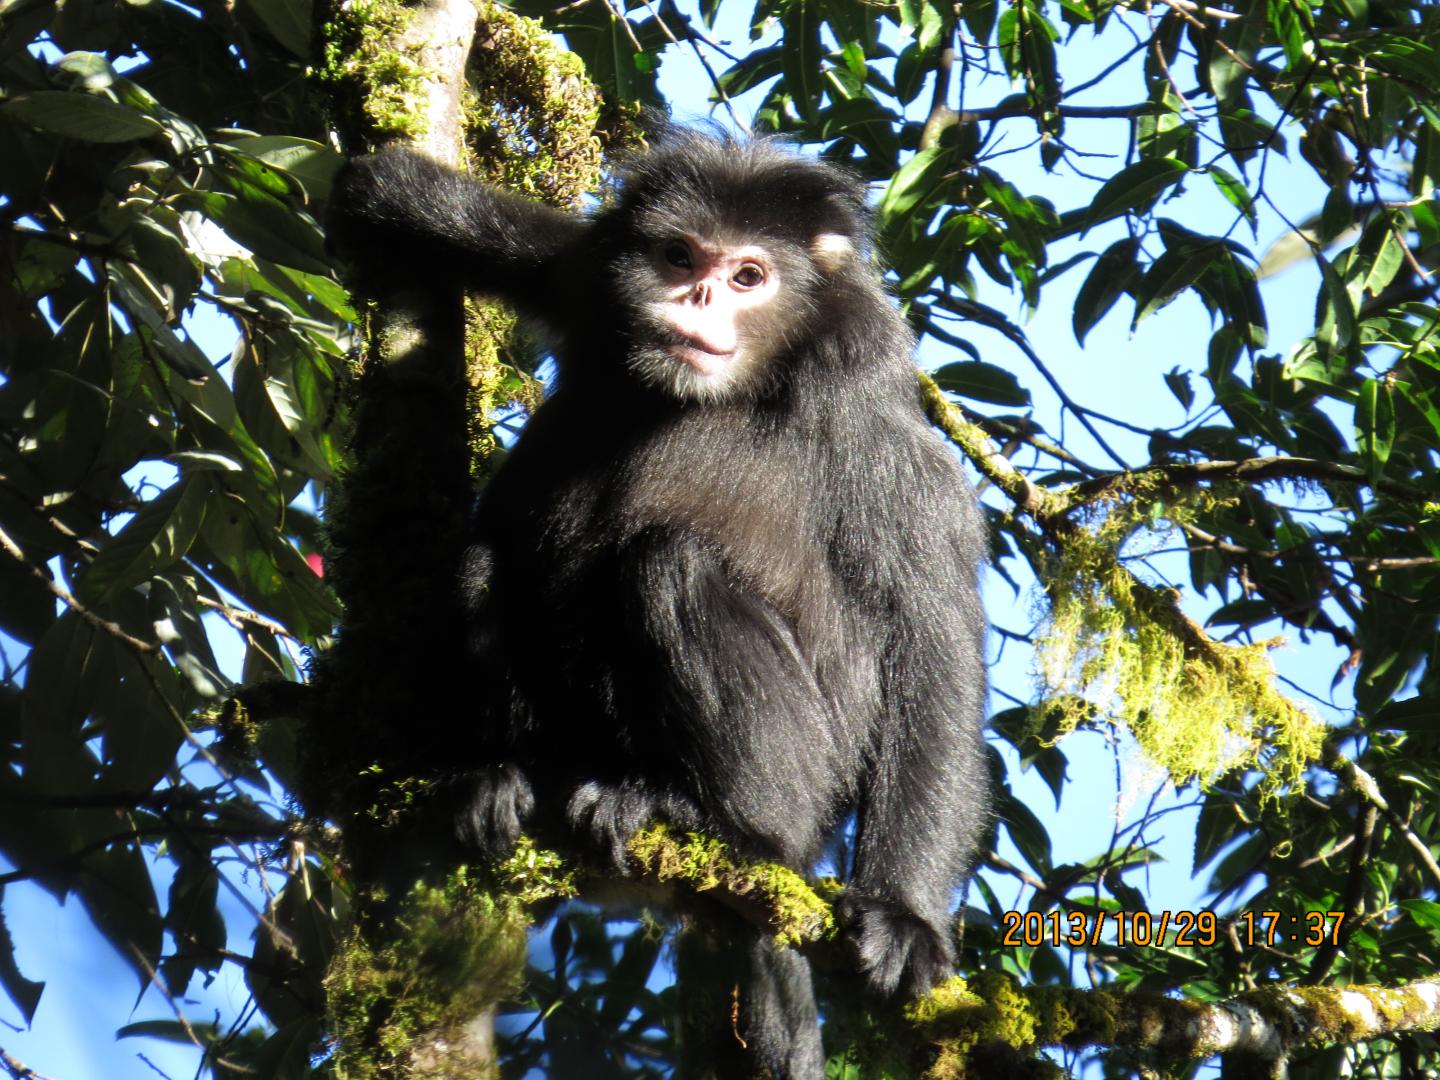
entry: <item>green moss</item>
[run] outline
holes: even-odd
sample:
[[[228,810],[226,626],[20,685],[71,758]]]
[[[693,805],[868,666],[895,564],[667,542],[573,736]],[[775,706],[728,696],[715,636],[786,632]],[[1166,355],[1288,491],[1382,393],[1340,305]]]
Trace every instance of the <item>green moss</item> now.
[[[330,89],[330,98],[340,112],[349,114],[343,128],[366,131],[375,142],[390,136],[414,137],[424,133],[425,120],[415,107],[428,72],[416,58],[419,47],[401,50],[394,45],[413,17],[411,10],[399,0],[350,0],[333,6],[331,20],[324,25],[324,60],[315,76]]]
[[[476,1062],[455,1057],[466,1046],[465,1028],[488,1008],[518,992],[526,955],[526,916],[517,901],[477,887],[466,868],[459,867],[438,884],[418,883],[395,905],[373,904],[387,913],[360,919],[336,954],[325,981],[332,1033],[336,1037],[335,1072],[346,1080],[476,1076]]]
[[[602,100],[578,56],[559,47],[540,22],[518,15],[497,3],[479,0],[476,40],[485,44],[474,52],[466,101],[466,140],[478,175],[498,185],[552,205],[569,208],[577,206],[583,193],[595,190],[600,180],[601,148],[596,132]]]
[[[1158,496],[1134,491],[1097,509],[1089,523],[1066,534],[1046,571],[1049,612],[1036,651],[1037,673],[1049,709],[1058,709],[1062,731],[1097,715],[1128,728],[1145,754],[1164,768],[1178,785],[1195,779],[1206,783],[1236,769],[1259,768],[1262,801],[1299,787],[1306,767],[1320,755],[1324,729],[1315,717],[1275,690],[1268,653],[1279,641],[1234,646],[1214,641],[1180,611],[1177,593],[1142,584],[1120,564],[1119,550],[1138,527],[1154,527],[1152,511]],[[1163,505],[1166,516],[1181,520],[1192,508],[1172,503]],[[1190,493],[1196,502],[1218,497],[1203,491]]]
[[[519,329],[517,315],[502,305],[470,296],[465,303],[465,339],[467,402],[472,471],[476,480],[488,480],[498,466],[497,453],[499,445],[494,433],[494,417],[499,409],[517,405],[532,413],[543,401],[543,385],[526,368],[533,353]]]
[[[735,896],[751,898],[769,911],[777,945],[785,947],[833,936],[835,928],[831,906],[821,899],[799,874],[784,866],[772,863],[745,863],[737,861],[723,842],[692,833],[677,839],[664,825],[653,825],[636,833],[627,846],[632,859],[659,881],[678,880],[697,892],[721,889]]]
[[[496,878],[505,895],[526,906],[548,899],[573,897],[578,893],[573,872],[558,853],[537,847],[529,837],[522,836],[512,856],[495,867]]]
[[[431,779],[387,772],[380,764],[372,764],[362,769],[355,785],[356,792],[368,799],[362,814],[381,829],[393,829],[403,825],[425,806],[434,784]]]
[[[1026,1076],[1049,1073],[1045,1062],[1031,1062],[1025,1057],[1039,1046],[1058,1043],[1057,1031],[1074,1029],[1065,999],[1072,991],[1023,987],[1004,972],[982,971],[969,979],[953,977],[907,1006],[904,1018],[919,1031],[921,1042],[935,1045],[936,1053],[923,1074],[927,1080],[968,1080],[989,1075],[974,1063],[970,1057],[975,1049],[999,1042],[1019,1052],[1028,1068]],[[1053,1075],[1064,1075],[1057,1069]]]

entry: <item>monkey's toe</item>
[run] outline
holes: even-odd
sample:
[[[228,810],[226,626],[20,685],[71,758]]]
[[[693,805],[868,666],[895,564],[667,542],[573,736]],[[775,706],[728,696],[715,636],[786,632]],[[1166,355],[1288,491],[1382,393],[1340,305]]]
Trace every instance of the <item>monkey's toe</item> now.
[[[691,799],[671,791],[656,790],[635,779],[614,784],[593,781],[580,785],[571,796],[567,808],[567,819],[573,829],[591,838],[615,870],[624,872],[629,866],[628,842],[639,829],[656,822],[663,822],[683,830],[701,828],[701,816]]]
[[[455,821],[456,836],[464,845],[477,848],[495,858],[509,856],[520,835],[524,822],[534,808],[534,796],[528,779],[520,769],[510,765],[497,765],[479,769],[467,776],[461,784]]]
[[[636,785],[628,783],[614,785],[591,781],[578,787],[569,800],[566,815],[571,827],[591,839],[615,870],[624,871],[628,863],[627,846],[629,839],[655,816],[655,800]]]

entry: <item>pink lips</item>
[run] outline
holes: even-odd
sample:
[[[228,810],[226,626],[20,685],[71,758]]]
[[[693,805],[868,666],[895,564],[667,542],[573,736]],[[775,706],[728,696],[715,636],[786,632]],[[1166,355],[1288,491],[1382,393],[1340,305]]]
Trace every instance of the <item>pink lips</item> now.
[[[669,345],[668,350],[674,357],[703,375],[716,375],[727,366],[734,357],[734,350],[720,350],[697,338],[688,338],[683,342]]]

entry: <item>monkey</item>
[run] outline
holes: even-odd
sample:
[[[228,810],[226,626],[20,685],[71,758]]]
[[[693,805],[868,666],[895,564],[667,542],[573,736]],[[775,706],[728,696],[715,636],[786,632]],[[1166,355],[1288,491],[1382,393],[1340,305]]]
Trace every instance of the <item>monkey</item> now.
[[[624,167],[593,211],[572,215],[475,182],[414,152],[391,148],[350,162],[337,179],[327,220],[332,247],[361,267],[451,282],[510,303],[538,328],[556,362],[555,385],[477,501],[463,581],[475,685],[487,687],[455,741],[468,778],[455,829],[476,849],[506,854],[532,816],[554,814],[620,871],[634,831],[654,821],[723,838],[744,854],[810,873],[837,830],[852,829],[838,920],[866,983],[880,995],[919,994],[954,972],[950,909],[990,818],[983,728],[986,624],[977,583],[988,545],[978,502],[959,462],[925,418],[913,365],[914,338],[875,266],[865,184],[842,170],[777,143],[671,127]],[[740,1032],[774,1075],[808,1080],[824,1071],[809,967],[796,952],[776,950],[756,932]]]

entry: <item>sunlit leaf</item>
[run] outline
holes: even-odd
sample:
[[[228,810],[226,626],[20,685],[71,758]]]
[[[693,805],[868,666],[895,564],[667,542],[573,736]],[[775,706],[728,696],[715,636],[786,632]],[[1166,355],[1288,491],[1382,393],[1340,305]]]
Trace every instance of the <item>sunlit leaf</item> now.
[[[131,141],[162,133],[164,129],[156,120],[128,107],[94,94],[53,91],[36,91],[0,104],[0,114],[53,133],[82,141],[100,143],[118,143]]]
[[[1090,205],[1085,218],[1085,229],[1109,218],[1147,206],[1164,191],[1180,181],[1190,171],[1185,164],[1170,158],[1140,160],[1104,183]]]

